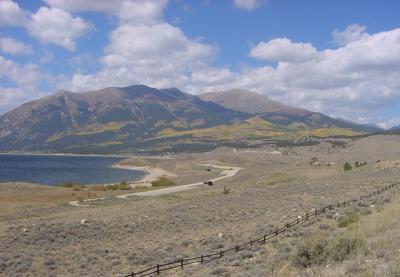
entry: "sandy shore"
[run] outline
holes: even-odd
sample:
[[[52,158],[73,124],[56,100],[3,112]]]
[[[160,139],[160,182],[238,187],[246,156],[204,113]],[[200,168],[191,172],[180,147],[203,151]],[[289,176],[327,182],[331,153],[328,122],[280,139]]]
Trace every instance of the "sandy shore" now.
[[[158,180],[160,177],[164,176],[175,177],[176,175],[169,172],[160,168],[156,168],[147,166],[140,167],[142,166],[134,166],[117,164],[112,166],[114,168],[133,170],[142,171],[148,173],[139,180],[132,182],[127,183],[133,188],[137,187],[138,186],[151,186],[151,182]]]

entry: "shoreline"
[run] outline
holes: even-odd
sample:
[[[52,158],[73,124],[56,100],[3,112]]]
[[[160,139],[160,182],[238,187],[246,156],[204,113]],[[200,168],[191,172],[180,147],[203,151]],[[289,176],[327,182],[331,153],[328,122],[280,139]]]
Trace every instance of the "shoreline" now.
[[[142,171],[147,173],[141,179],[134,181],[127,181],[128,185],[129,185],[133,188],[137,187],[138,186],[151,186],[151,182],[158,180],[160,177],[165,176],[176,177],[176,175],[160,168],[153,167],[147,166],[140,166],[122,165],[118,163],[113,165],[112,164],[112,168],[115,168],[131,170]]]
[[[171,159],[174,155],[169,154],[167,155],[155,155],[157,156],[149,155],[140,155],[132,153],[133,154],[86,154],[64,153],[46,153],[24,152],[8,152],[10,153],[4,152],[0,152],[0,157],[1,155],[18,156],[65,156],[70,157],[68,156],[75,157],[94,157],[125,158],[129,158],[140,157],[144,158],[165,159]]]
[[[111,157],[118,158],[127,158],[134,157],[134,155],[128,155],[130,154],[125,155],[121,154],[116,155],[114,154],[83,154],[63,153],[28,153],[30,152],[18,153],[14,152],[8,153],[1,152],[0,155],[19,156],[57,156],[76,157],[108,157],[113,158]]]
[[[137,166],[125,165],[119,164],[129,158],[139,157],[138,156],[126,155],[128,156],[114,155],[102,155],[90,154],[86,155],[74,154],[67,154],[55,153],[51,154],[39,153],[0,153],[0,157],[8,155],[11,156],[42,156],[75,157],[93,157],[116,158],[121,158],[116,163],[109,165],[108,168],[132,170],[143,172],[145,174],[140,179],[126,180],[127,183],[133,188],[140,185],[145,186],[151,186],[151,182],[157,180],[163,176],[168,176],[175,177],[176,175],[164,170],[160,168],[155,168],[148,166]],[[48,187],[59,187],[59,185],[54,184],[50,184],[36,183],[25,181],[0,181],[0,184],[5,183],[15,182],[38,185]],[[114,182],[110,183],[88,183],[84,185],[91,186],[105,186],[112,185],[119,182]],[[152,156],[148,158],[170,159],[170,156]]]

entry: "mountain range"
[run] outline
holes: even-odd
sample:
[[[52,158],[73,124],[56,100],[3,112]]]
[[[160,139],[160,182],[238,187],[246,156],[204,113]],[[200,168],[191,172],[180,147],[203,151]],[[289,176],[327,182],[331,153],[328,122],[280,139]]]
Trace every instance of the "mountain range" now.
[[[141,85],[120,88],[113,87],[82,93],[75,93],[62,90],[52,95],[24,104],[17,108],[0,116],[0,151],[37,151],[54,152],[99,153],[134,152],[140,149],[166,149],[172,144],[189,144],[220,141],[232,141],[249,138],[263,138],[292,137],[310,135],[356,135],[380,130],[379,129],[331,118],[325,115],[286,105],[273,101],[267,97],[255,93],[239,90],[203,94],[199,97],[186,93],[174,88],[166,89],[157,89]]]
[[[332,118],[321,113],[314,112],[304,109],[290,106],[274,101],[266,96],[243,90],[230,90],[227,91],[207,93],[200,95],[201,99],[219,104],[224,107],[243,112],[257,114],[263,119],[278,125],[285,125],[283,126],[295,125],[306,128],[330,128],[334,127],[351,129],[356,131],[367,132],[376,132],[380,129],[374,126],[357,124],[352,122],[339,119]]]

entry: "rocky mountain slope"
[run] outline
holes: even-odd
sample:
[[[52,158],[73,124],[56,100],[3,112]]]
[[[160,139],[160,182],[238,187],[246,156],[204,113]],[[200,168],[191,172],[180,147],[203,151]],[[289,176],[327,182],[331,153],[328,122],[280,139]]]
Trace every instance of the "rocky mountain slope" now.
[[[0,116],[0,150],[39,150],[43,149],[59,151],[67,151],[78,146],[83,147],[93,145],[119,145],[142,141],[147,138],[151,138],[159,131],[166,128],[173,128],[177,130],[182,130],[194,128],[203,128],[221,124],[226,124],[249,117],[246,113],[230,110],[211,102],[206,102],[194,96],[175,89],[169,89],[159,90],[141,85],[122,88],[106,88],[101,90],[84,93],[73,93],[66,91],[61,91],[45,98],[27,103],[12,111]]]
[[[254,93],[239,90],[201,95],[200,97],[185,93],[174,88],[168,89],[155,89],[141,84],[122,88],[112,87],[84,93],[74,93],[66,91],[60,91],[53,95],[24,104],[16,109],[0,116],[0,151],[37,151],[87,153],[106,153],[131,152],[167,149],[174,143],[184,152],[188,143],[191,149],[207,150],[210,145],[214,148],[218,146],[217,142],[238,143],[239,139],[280,138],[291,138],[305,136],[357,135],[361,132],[373,132],[373,128],[331,118],[322,114],[288,106]]]
[[[227,108],[258,115],[262,118],[272,123],[285,126],[289,126],[309,128],[346,128],[363,132],[375,132],[380,131],[380,129],[372,126],[356,124],[355,123],[339,119],[332,118],[320,113],[309,111],[305,109],[290,106],[274,101],[266,96],[243,90],[231,90],[227,91],[206,93],[200,96],[200,98],[206,101],[211,101]]]

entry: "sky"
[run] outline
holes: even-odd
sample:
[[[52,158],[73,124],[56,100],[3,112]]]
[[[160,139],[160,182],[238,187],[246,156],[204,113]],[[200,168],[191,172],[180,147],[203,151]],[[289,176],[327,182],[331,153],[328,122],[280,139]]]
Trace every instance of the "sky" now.
[[[400,16],[400,1],[388,0],[190,0],[0,0],[0,115],[28,101],[46,96],[62,89],[79,92],[114,86],[127,86],[135,84],[143,84],[158,88],[174,87],[193,94],[237,88],[257,92],[278,101],[360,123],[373,123],[385,128],[400,125]]]

